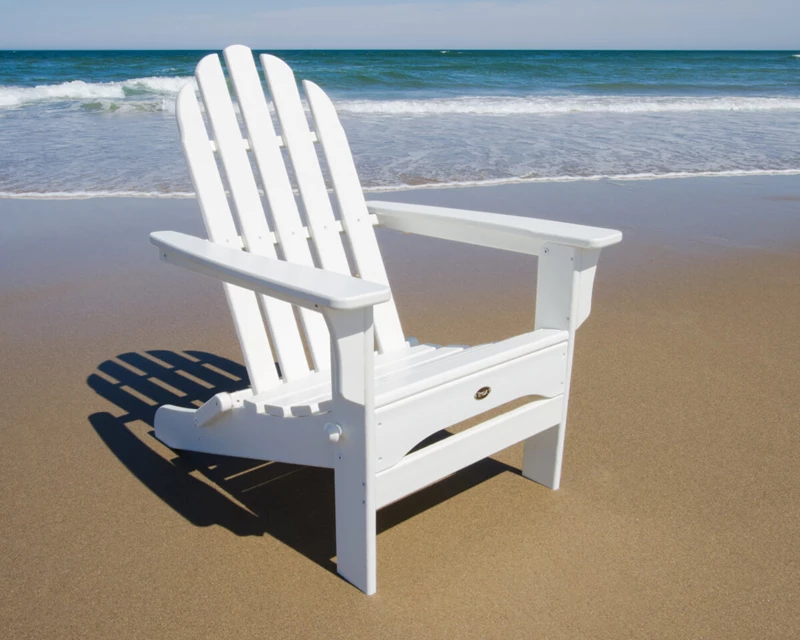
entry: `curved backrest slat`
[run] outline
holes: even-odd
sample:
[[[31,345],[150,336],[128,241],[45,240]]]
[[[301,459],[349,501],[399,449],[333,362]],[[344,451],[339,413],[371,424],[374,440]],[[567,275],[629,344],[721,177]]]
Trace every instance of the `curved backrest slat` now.
[[[245,247],[251,253],[273,258],[277,257],[258,190],[218,55],[212,54],[202,59],[197,68],[196,76],[218,151],[222,161]],[[291,304],[265,296],[260,297],[284,381],[292,380],[309,373],[302,342]]]
[[[315,123],[317,132],[330,173],[339,208],[343,226],[349,238],[354,260],[359,274],[363,279],[388,285],[388,278],[366,205],[361,186],[346,136],[332,102],[322,89],[312,82],[305,80],[303,85]],[[380,352],[389,352],[405,348],[405,342],[394,300],[393,297],[387,302],[377,305],[374,310],[375,331]]]
[[[285,260],[313,267],[313,260],[274,127],[251,50],[240,45],[225,48],[224,55],[246,129],[249,142],[272,215],[272,221]],[[330,350],[328,329],[321,314],[303,308],[299,310],[315,369],[321,370],[330,368]]]
[[[272,99],[278,116],[282,136],[290,158],[303,204],[310,233],[322,268],[339,273],[349,274],[350,270],[319,163],[313,144],[293,72],[285,62],[274,56],[262,54],[261,59]]]
[[[193,86],[187,85],[180,90],[176,107],[182,145],[209,239],[213,242],[239,247],[239,239],[219,172],[209,142],[208,136]],[[224,288],[236,331],[243,353],[251,385],[255,393],[262,393],[277,385],[280,381],[273,363],[272,354],[255,294],[245,289],[225,283]]]

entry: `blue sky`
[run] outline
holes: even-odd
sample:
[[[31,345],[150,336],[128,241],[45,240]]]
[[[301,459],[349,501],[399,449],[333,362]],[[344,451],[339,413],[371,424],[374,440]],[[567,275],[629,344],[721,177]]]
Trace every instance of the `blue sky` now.
[[[800,0],[512,0],[485,2],[450,0],[407,2],[384,0],[176,0],[170,1],[142,0],[120,3],[110,0],[0,0],[0,48],[220,48],[231,43],[242,43],[257,48],[629,48],[671,48],[800,49]]]

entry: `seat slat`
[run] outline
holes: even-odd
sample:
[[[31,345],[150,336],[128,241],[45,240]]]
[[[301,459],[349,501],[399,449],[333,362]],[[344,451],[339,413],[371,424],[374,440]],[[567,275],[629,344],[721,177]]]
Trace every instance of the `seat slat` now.
[[[280,124],[281,131],[294,171],[312,238],[322,268],[341,273],[351,273],[343,246],[336,226],[336,222],[314,146],[311,140],[310,133],[293,72],[285,62],[274,56],[262,54],[261,60]]]
[[[263,409],[267,413],[282,417],[311,415],[321,410],[328,410],[331,399],[330,378],[323,372],[319,377],[324,377],[319,384],[311,385],[306,388],[301,388],[290,394],[281,394],[278,398],[268,394],[269,400],[254,399]],[[463,346],[454,346],[434,348],[432,345],[421,345],[415,348],[416,352],[408,357],[385,363],[379,364],[377,358],[375,370],[376,386],[398,372],[407,373],[431,362],[450,357],[464,350]],[[426,350],[420,350],[421,346],[430,347]]]
[[[298,397],[302,399],[326,393],[330,394],[330,371],[317,372],[311,379],[298,380],[288,383],[278,388],[270,390],[268,394],[262,394],[261,401],[268,400],[270,405],[275,407],[285,405],[288,397]],[[376,376],[392,367],[401,368],[426,353],[433,353],[439,345],[419,344],[408,348],[404,351],[398,351],[387,354],[376,355],[375,366]]]
[[[313,260],[307,240],[307,232],[302,223],[279,145],[282,139],[275,131],[251,50],[243,46],[233,46],[225,49],[224,54],[248,134],[250,146],[253,152],[272,215],[275,233],[286,261],[313,267]],[[300,314],[315,369],[321,370],[330,369],[330,354],[329,333],[322,316],[307,309],[300,309]]]
[[[441,347],[408,362],[406,366],[386,367],[382,372],[376,372],[376,388],[383,383],[391,385],[398,374],[411,375],[431,363],[451,358],[464,351],[466,347],[460,346]],[[283,407],[270,406],[272,410],[277,410],[277,414],[285,416],[304,416],[311,415],[320,411],[327,411],[331,409],[332,404],[330,388],[316,395],[306,394],[293,398],[285,398]]]
[[[429,389],[528,354],[567,341],[568,332],[557,330],[542,329],[498,342],[467,348],[455,346],[438,348],[432,351],[418,351],[408,349],[409,357],[376,365],[376,408],[393,403]],[[331,397],[330,380],[326,377],[321,384],[316,384],[314,378],[308,380],[307,386],[297,385],[288,393],[282,393],[283,389],[258,395],[248,402],[254,404],[257,410],[280,417],[300,417],[330,410]],[[327,375],[325,371],[314,375],[317,380]]]
[[[272,258],[277,258],[274,246],[270,240],[270,233],[247,153],[241,142],[242,137],[219,58],[216,54],[204,57],[197,67],[196,76],[229,185],[238,221],[246,248],[249,252]],[[260,298],[271,334],[284,380],[291,380],[308,374],[308,366],[305,359],[304,350],[292,308],[290,304],[262,295]]]
[[[367,209],[362,189],[346,136],[332,102],[322,89],[312,82],[305,80],[303,85],[330,173],[340,212],[343,225],[348,236],[359,275],[366,280],[389,285],[387,274]],[[374,308],[375,329],[380,353],[404,349],[404,338],[394,298]]]
[[[239,239],[216,162],[208,143],[208,136],[193,85],[186,85],[179,93],[176,107],[182,145],[208,236],[212,242],[239,247]],[[273,357],[260,312],[256,295],[249,291],[226,283],[224,289],[242,351],[251,384],[255,393],[262,393],[280,383],[273,362]]]

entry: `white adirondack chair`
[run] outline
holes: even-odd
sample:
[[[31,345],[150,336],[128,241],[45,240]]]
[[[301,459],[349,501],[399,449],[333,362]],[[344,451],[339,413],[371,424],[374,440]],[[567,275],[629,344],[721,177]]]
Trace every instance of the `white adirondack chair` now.
[[[337,565],[339,574],[369,595],[376,591],[376,510],[524,439],[523,475],[556,490],[559,486],[575,332],[588,315],[599,250],[622,240],[619,231],[513,216],[364,200],[348,144],[331,101],[315,83],[303,82],[315,130],[311,132],[293,73],[283,61],[268,54],[260,57],[278,121],[273,121],[251,50],[235,45],[223,51],[244,125],[242,132],[218,55],[203,57],[195,72],[211,133],[210,137],[194,90],[189,84],[178,94],[177,113],[182,143],[209,240],[164,230],[150,235],[164,261],[222,280],[252,387],[233,393],[219,393],[200,408],[159,407],[155,419],[156,436],[171,448],[334,468]],[[534,330],[493,344],[470,348],[418,344],[404,338],[372,226],[380,224],[386,228],[539,256]],[[417,444],[442,429],[525,395],[542,397],[470,429],[410,453]],[[336,220],[314,145],[319,142],[329,170],[341,218]],[[287,149],[305,215],[301,218],[281,149]],[[346,233],[358,277],[352,276],[341,235]],[[214,153],[219,156],[233,205],[232,212]],[[267,197],[269,222],[259,192],[258,179]],[[314,361],[310,369],[303,346]],[[299,307],[299,327],[292,305]]]

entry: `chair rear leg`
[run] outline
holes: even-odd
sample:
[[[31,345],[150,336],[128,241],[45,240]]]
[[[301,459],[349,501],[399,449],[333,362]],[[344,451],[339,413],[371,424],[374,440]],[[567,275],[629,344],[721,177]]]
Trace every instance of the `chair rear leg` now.
[[[559,489],[563,454],[563,448],[565,429],[565,421],[562,422],[535,435],[525,440],[524,446],[522,475],[536,482],[555,490]]]

